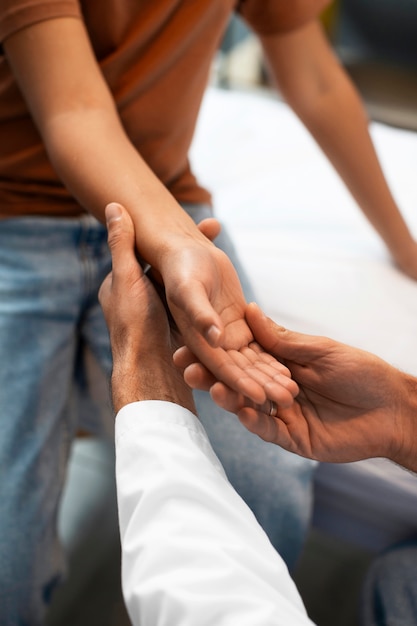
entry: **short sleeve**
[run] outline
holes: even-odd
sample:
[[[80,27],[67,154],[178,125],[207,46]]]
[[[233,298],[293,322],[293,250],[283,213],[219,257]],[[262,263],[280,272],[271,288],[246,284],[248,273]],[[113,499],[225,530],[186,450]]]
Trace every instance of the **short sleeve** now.
[[[321,12],[330,4],[331,0],[241,0],[238,4],[237,11],[255,32],[261,35],[273,34],[282,32],[283,33],[297,28],[320,15]]]
[[[81,9],[78,0],[1,0],[0,5],[0,42],[3,42],[7,37],[24,28],[38,22],[59,17],[82,17]]]

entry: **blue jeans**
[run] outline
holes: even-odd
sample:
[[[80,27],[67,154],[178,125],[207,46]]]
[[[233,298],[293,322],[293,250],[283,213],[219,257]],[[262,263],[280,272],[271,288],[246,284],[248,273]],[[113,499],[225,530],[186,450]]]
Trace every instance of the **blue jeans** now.
[[[79,219],[23,218],[0,221],[0,351],[2,358],[0,377],[0,622],[3,626],[41,625],[53,590],[65,574],[65,562],[57,535],[57,512],[63,487],[70,446],[77,429],[84,428],[99,435],[113,435],[109,397],[96,403],[90,393],[86,355],[92,354],[108,377],[112,368],[107,330],[97,299],[98,288],[111,266],[106,229],[88,215]],[[245,430],[235,417],[214,408],[207,393],[197,393],[197,404],[203,422],[231,481],[255,513],[276,547],[291,566],[297,556],[303,540],[310,513],[313,464],[265,443]],[[239,266],[227,233],[223,232],[217,242]],[[210,214],[210,208],[187,207],[196,222]],[[254,299],[242,272],[241,276],[248,299]],[[102,410],[107,405],[107,416]]]
[[[78,386],[81,398],[84,391],[83,360],[84,348],[87,344],[109,374],[111,366],[108,338],[97,296],[97,287],[110,269],[106,232],[90,216],[77,220],[68,219],[26,218],[0,221],[0,353],[2,357],[0,380],[0,622],[4,626],[19,626],[43,623],[43,615],[54,588],[64,572],[64,561],[56,531],[57,511],[64,482],[69,451],[78,424],[74,390]]]
[[[362,592],[361,621],[362,626],[411,626],[417,624],[417,540],[415,539],[390,548],[376,558],[372,564],[366,577]]]

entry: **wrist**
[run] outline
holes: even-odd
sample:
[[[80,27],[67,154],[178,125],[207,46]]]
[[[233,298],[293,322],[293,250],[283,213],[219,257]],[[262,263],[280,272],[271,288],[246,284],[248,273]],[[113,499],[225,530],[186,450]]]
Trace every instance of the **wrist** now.
[[[206,245],[212,245],[206,237],[201,233],[193,220],[186,212],[169,194],[157,204],[153,202],[152,206],[162,206],[164,210],[160,211],[155,210],[151,212],[133,216],[136,234],[136,245],[141,257],[155,269],[162,273],[164,266],[171,263],[172,254],[189,246],[190,242],[197,241]]]
[[[402,390],[399,401],[398,413],[398,419],[393,420],[396,425],[394,436],[394,445],[389,458],[398,464],[417,473],[417,379],[411,376],[401,373],[402,379]]]
[[[142,361],[138,364],[124,362],[119,368],[116,363],[113,369],[111,382],[113,407],[116,415],[123,406],[134,402],[152,400],[168,401],[184,407],[196,414],[195,406],[191,389],[186,385],[180,372],[169,362],[153,361],[147,358],[146,362]]]
[[[162,275],[169,274],[172,270],[173,262],[177,259],[181,259],[181,263],[183,264],[187,254],[205,254],[208,249],[211,252],[216,249],[215,245],[199,231],[197,227],[191,219],[191,223],[188,227],[181,230],[169,232],[167,237],[161,240],[161,243],[158,249],[157,264],[157,268]],[[190,264],[195,261],[190,259]]]

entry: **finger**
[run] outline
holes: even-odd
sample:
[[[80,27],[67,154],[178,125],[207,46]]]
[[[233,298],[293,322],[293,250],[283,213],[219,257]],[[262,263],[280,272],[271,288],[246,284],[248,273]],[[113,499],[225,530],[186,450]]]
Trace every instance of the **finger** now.
[[[291,406],[293,399],[299,392],[299,388],[295,381],[291,379],[288,368],[279,363],[267,353],[261,351],[257,353],[250,348],[245,348],[240,351],[228,351],[229,357],[235,366],[265,389],[267,396],[284,406]],[[187,346],[181,346],[174,355],[174,364],[184,371],[184,377],[188,385],[193,388],[206,390],[212,386],[217,380],[197,359]],[[251,346],[256,345],[252,342]]]
[[[234,413],[239,416],[243,410],[246,415],[246,408],[251,416],[254,413],[271,418],[275,417],[283,410],[288,409],[288,404],[284,401],[280,404],[267,399],[262,403],[256,403],[241,393],[235,391],[220,381],[216,381],[210,389],[210,394],[213,400],[217,405],[230,412]],[[274,409],[274,415],[271,414],[271,409]]]
[[[273,356],[267,352],[255,342],[251,342],[248,346],[241,349],[240,353],[246,357],[250,361],[256,364],[258,368],[267,373],[272,377],[276,374],[281,374],[290,377],[291,373],[287,366],[284,365]]]
[[[254,360],[250,349],[246,349],[242,351],[228,351],[234,363],[243,371],[263,387],[267,397],[272,399],[277,402],[282,406],[291,406],[293,399],[298,393],[299,389],[295,381],[290,378],[287,368],[280,369],[272,366],[266,362],[262,362],[263,354],[258,354]],[[250,355],[249,359],[246,355]]]
[[[277,444],[288,450],[290,449],[290,444],[288,434],[288,430],[285,424],[277,417],[272,417],[262,412],[251,407],[243,407],[237,414],[240,421],[245,427],[245,428],[265,441]]]
[[[111,252],[112,260],[112,265],[113,281],[129,277],[132,272],[142,275],[142,271],[135,255],[135,235],[134,226],[129,214],[123,206],[117,203],[110,203],[105,210],[106,221],[108,232],[108,244]]]
[[[277,324],[271,319],[267,317],[255,303],[252,303],[247,306],[245,313],[246,320],[257,342],[267,351],[277,358],[286,360],[288,359],[298,362],[310,361],[319,355],[318,349],[320,345],[323,346],[323,338],[308,335],[289,330],[284,327]]]
[[[106,305],[109,299],[110,295],[112,279],[112,273],[110,272],[106,277],[102,283],[99,289],[98,296],[99,301],[102,308],[106,308]]]
[[[226,386],[222,383],[218,382],[210,390],[210,394],[214,402],[225,410],[236,414],[243,425],[251,432],[257,435],[267,441],[276,443],[277,435],[277,431],[280,427],[278,418],[269,415],[270,407],[270,401],[268,400],[261,405],[254,404],[249,400]],[[286,425],[283,425],[284,430]]]
[[[264,383],[258,382],[252,376],[250,371],[248,372],[244,370],[235,364],[229,353],[227,353],[227,357],[219,366],[215,374],[217,380],[222,381],[230,387],[256,403],[261,404],[265,401],[267,396],[263,386],[268,381],[266,376]],[[208,367],[213,371],[215,369],[210,367],[210,363],[208,363]]]
[[[247,307],[245,313],[246,320],[254,335],[256,341],[266,350],[274,355],[277,353],[279,340],[281,336],[286,329],[278,325],[265,315],[258,305],[254,303],[250,303]]]
[[[193,353],[186,345],[181,346],[174,352],[173,357],[174,363],[179,369],[183,370],[193,363],[199,362],[197,358]]]
[[[185,346],[181,346],[175,353],[173,357],[176,366],[183,370],[184,380],[191,388],[208,391],[214,384],[218,382],[217,378],[202,363],[198,361],[194,354]],[[263,379],[260,382],[261,385],[264,381]],[[255,371],[255,378],[257,374]]]
[[[218,381],[217,381],[210,387],[210,395],[215,403],[226,411],[237,414],[245,405],[246,403],[254,404],[242,394],[232,389],[223,383]]]
[[[267,394],[287,406],[291,404],[294,397],[298,396],[299,390],[298,386],[291,378],[291,374],[288,368],[278,362],[270,354],[263,352],[253,341],[249,348],[244,348],[239,352],[230,351],[229,354],[237,366],[247,371],[261,386],[266,385]],[[197,358],[187,346],[181,346],[174,355],[174,362],[177,367],[187,371],[184,377],[188,385],[193,388],[205,390],[216,382],[215,377],[202,364],[198,362]],[[189,368],[194,364],[196,368]],[[264,375],[269,379],[267,383]]]
[[[198,228],[202,234],[206,237],[211,241],[213,241],[220,234],[221,230],[221,226],[217,219],[213,218],[207,218],[198,223]]]
[[[185,368],[183,376],[185,381],[190,388],[195,389],[206,391],[209,391],[212,386],[216,383],[215,377],[211,374],[209,370],[199,363],[194,363]]]
[[[194,281],[193,285],[189,285],[186,299],[182,302],[183,310],[190,322],[189,326],[190,330],[195,330],[203,336],[211,348],[216,348],[221,344],[224,334],[223,324],[220,317],[213,307],[203,284]],[[187,341],[187,328],[181,328],[185,340]]]

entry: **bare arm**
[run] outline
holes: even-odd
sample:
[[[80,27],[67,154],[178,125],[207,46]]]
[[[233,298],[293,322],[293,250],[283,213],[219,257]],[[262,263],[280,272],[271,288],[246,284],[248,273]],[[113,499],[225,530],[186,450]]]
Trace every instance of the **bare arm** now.
[[[312,22],[297,30],[285,35],[263,37],[262,42],[271,72],[283,96],[311,133],[338,172],[364,213],[386,244],[396,262],[404,272],[417,280],[417,245],[412,237],[391,193],[382,170],[368,130],[368,120],[361,100],[355,88],[334,54],[318,22]]]
[[[264,388],[268,384],[268,393],[274,395],[274,381],[257,366],[235,358],[235,353],[247,348],[253,337],[244,318],[245,301],[238,277],[229,259],[204,236],[146,164],[128,138],[122,126],[113,99],[95,58],[82,20],[74,18],[60,18],[43,21],[18,31],[4,42],[5,52],[43,140],[50,159],[62,181],[80,204],[103,221],[105,206],[115,200],[125,206],[133,220],[136,236],[136,245],[140,255],[158,271],[164,283],[168,304],[186,342],[212,372],[231,386],[261,400],[266,396]],[[281,394],[281,388],[276,385],[276,391]]]
[[[177,331],[170,328],[165,309],[154,287],[139,265],[134,253],[134,226],[126,210],[122,209],[116,219],[107,209],[106,213],[109,236],[108,240],[112,256],[112,270],[101,286],[99,297],[109,330],[113,359],[112,388],[113,404],[117,413],[127,403],[143,400],[167,400],[183,406],[195,413],[195,409],[190,387],[186,385],[180,372],[172,362],[173,351],[181,340]],[[274,373],[277,384],[282,385],[282,402],[292,404],[292,396],[287,390],[295,385],[288,375],[288,370],[278,363]],[[145,359],[147,367],[140,367]],[[268,363],[264,360],[263,367],[268,367]]]
[[[174,245],[172,241],[176,237],[191,236],[198,240],[204,241],[192,221],[148,167],[128,138],[123,128],[111,94],[98,66],[82,21],[75,18],[61,18],[41,22],[19,31],[5,41],[4,46],[7,56],[39,130],[52,163],[65,185],[80,204],[104,223],[104,209],[107,204],[116,200],[128,208],[136,227],[138,248],[145,259],[156,268],[160,266],[165,249]]]

